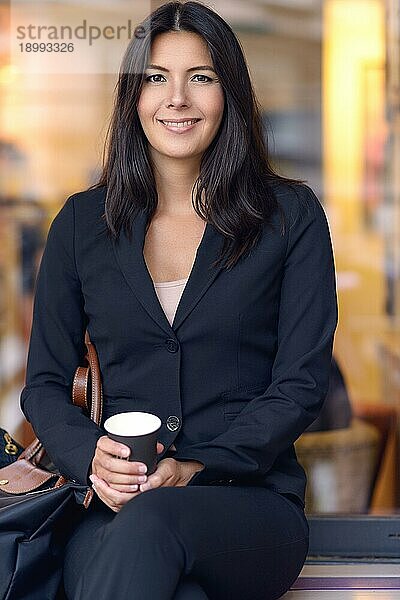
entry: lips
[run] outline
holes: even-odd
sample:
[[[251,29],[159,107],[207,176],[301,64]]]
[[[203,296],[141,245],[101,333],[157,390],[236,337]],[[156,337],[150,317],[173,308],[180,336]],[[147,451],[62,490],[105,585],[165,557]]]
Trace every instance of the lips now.
[[[180,135],[190,131],[195,128],[197,124],[202,119],[177,119],[173,120],[167,119],[157,119],[161,126],[167,131],[176,135]]]
[[[157,119],[161,125],[163,125],[167,131],[180,134],[189,131],[194,128],[197,123],[202,119],[183,119],[175,121],[163,120]]]

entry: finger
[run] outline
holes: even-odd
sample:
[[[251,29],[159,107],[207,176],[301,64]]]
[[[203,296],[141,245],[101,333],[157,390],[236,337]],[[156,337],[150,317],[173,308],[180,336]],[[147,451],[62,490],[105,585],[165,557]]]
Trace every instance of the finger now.
[[[129,500],[138,494],[140,492],[132,493],[128,493],[119,491],[108,485],[107,482],[93,475],[93,482],[97,493],[101,498],[105,502],[109,505],[120,507],[124,504]]]
[[[102,477],[101,471],[97,471],[97,475],[106,481],[110,485],[117,486],[121,486],[138,485],[147,481],[147,475],[143,474],[121,474],[119,473],[106,471]]]
[[[101,487],[97,481],[96,484],[92,484],[93,489],[98,497],[102,500],[102,502],[110,508],[115,512],[116,512],[120,511],[110,503],[103,493]]]
[[[111,488],[115,489],[122,492],[127,493],[137,492],[139,488],[139,482],[136,483],[132,480],[128,479],[123,483],[117,482],[112,479],[108,479],[107,476],[101,476],[98,471],[95,477],[101,480]],[[90,477],[92,483],[95,483],[95,479],[93,479],[93,474]]]
[[[140,491],[145,491],[166,485],[173,485],[172,481],[173,482],[176,471],[174,467],[175,462],[170,459],[164,459],[158,463],[156,471],[152,474],[148,476],[147,482],[144,483],[139,486]]]
[[[143,492],[144,491],[146,491],[150,489],[153,489],[164,486],[169,481],[169,477],[162,477],[158,474],[153,477],[153,475],[151,479],[149,478],[147,482],[139,485],[139,490]]]
[[[121,492],[125,494],[129,493],[131,494],[139,491],[139,484],[127,485],[129,484],[116,484],[108,482],[106,482],[111,488]]]
[[[126,459],[130,456],[131,452],[130,448],[127,446],[110,439],[108,436],[101,436],[97,442],[97,446],[102,452]],[[157,442],[157,452],[158,454],[163,452],[165,447],[161,442]]]
[[[143,483],[147,481],[147,475],[143,474],[120,473],[107,470],[103,475],[100,468],[95,473],[109,484],[108,485],[115,487],[121,486],[122,492],[129,488],[129,486],[138,485]]]
[[[96,473],[98,472],[99,476],[104,478],[103,475],[112,473],[120,475],[136,476],[143,475],[147,472],[147,467],[144,463],[124,460],[119,459],[107,453],[102,453],[96,465]],[[109,481],[109,475],[105,478]],[[98,471],[102,469],[99,473]]]
[[[117,442],[111,439],[106,435],[100,437],[97,442],[97,447],[104,452],[110,454],[114,456],[120,456],[124,458],[129,457],[130,453],[130,448],[123,444]]]

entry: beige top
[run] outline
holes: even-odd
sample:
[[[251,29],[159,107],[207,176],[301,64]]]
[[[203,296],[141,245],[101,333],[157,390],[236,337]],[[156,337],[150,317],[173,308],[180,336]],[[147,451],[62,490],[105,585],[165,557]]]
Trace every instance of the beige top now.
[[[188,278],[178,280],[155,283],[154,281],[154,287],[161,305],[171,325],[175,316],[176,310]]]
[[[164,282],[154,283],[154,287],[161,305],[171,325],[173,321],[177,307],[185,286],[187,282],[188,278]],[[169,450],[176,451],[176,447],[173,443]]]

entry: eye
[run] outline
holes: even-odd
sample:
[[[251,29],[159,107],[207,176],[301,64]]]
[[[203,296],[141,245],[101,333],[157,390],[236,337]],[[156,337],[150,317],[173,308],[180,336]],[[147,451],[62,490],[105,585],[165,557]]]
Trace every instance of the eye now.
[[[152,81],[152,78],[155,77],[164,77],[160,74],[152,74],[154,75],[150,75],[145,78],[145,81]],[[153,81],[154,83],[158,83],[160,81]]]
[[[194,77],[201,77],[205,78],[206,82],[208,81],[212,81],[212,78],[209,77],[202,74],[196,74],[198,75],[194,75]],[[204,80],[203,81],[204,83]]]

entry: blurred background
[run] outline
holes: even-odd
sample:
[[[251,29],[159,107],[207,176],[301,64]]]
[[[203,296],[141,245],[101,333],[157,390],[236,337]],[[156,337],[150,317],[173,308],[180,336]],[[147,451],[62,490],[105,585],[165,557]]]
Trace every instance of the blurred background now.
[[[321,416],[296,442],[296,452],[308,475],[307,506],[308,513],[389,514],[400,513],[400,40],[400,5],[398,0],[218,0],[207,3],[230,23],[244,48],[262,112],[273,163],[281,174],[306,179],[324,205],[330,224],[335,254],[339,300],[339,322],[335,342],[330,389]],[[100,27],[131,21],[133,27],[162,2],[114,1],[111,8],[103,1],[80,2],[0,2],[0,425],[25,447],[35,436],[19,407],[19,395],[24,383],[35,279],[49,224],[68,196],[94,183],[100,172],[103,142],[110,116],[119,62],[129,39],[94,41],[86,51],[87,63],[77,62],[74,53],[55,56],[27,46],[32,40],[17,38],[17,25],[39,17],[42,24],[82,23],[83,19]]]

